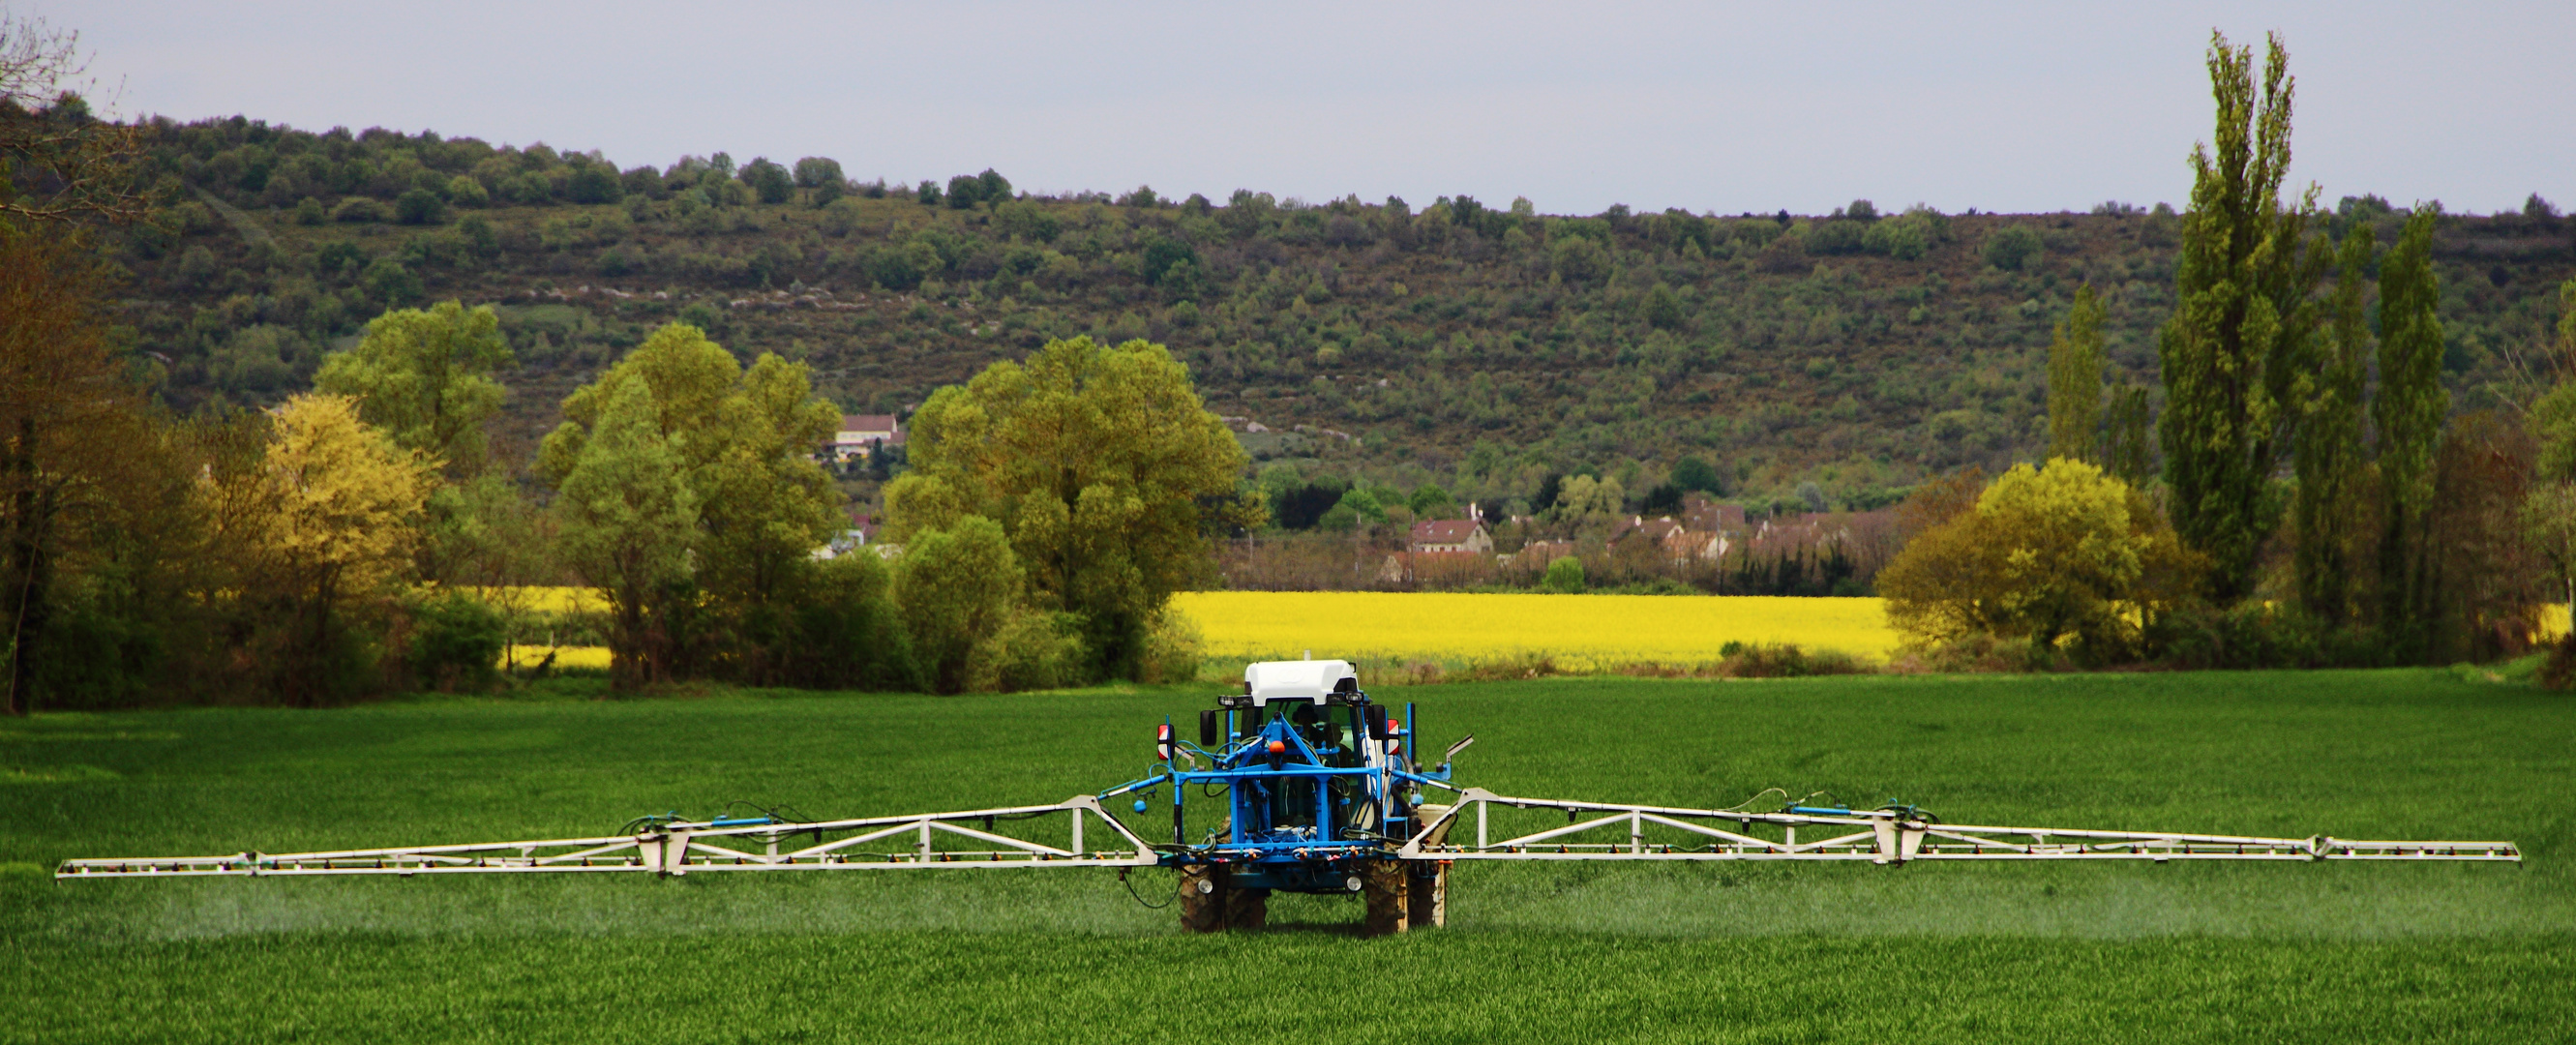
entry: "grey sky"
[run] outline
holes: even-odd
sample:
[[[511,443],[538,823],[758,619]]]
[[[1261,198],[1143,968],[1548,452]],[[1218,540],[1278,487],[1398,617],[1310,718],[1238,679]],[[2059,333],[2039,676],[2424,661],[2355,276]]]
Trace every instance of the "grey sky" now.
[[[2105,199],[2183,202],[2190,146],[2210,133],[2203,51],[2211,27],[2258,46],[2266,29],[2285,32],[2298,85],[2295,181],[2321,183],[2327,200],[2361,191],[2480,212],[2517,207],[2530,191],[2576,206],[2576,4],[2453,5],[2220,3],[1978,5],[1938,10],[1919,4],[1720,5],[956,3],[580,4],[17,0],[17,9],[81,31],[99,81],[124,84],[118,111],[194,118],[238,113],[310,129],[384,127],[605,152],[618,165],[667,164],[684,153],[837,157],[852,176],[915,180],[996,167],[1024,190],[1126,189],[1145,182],[1171,197],[1247,187],[1310,199],[1401,195],[1418,206],[1460,191],[1497,204],[1525,194],[1545,213],[1594,212],[1616,201],[1644,209],[1822,212],[1853,199],[2012,211],[2080,209]]]

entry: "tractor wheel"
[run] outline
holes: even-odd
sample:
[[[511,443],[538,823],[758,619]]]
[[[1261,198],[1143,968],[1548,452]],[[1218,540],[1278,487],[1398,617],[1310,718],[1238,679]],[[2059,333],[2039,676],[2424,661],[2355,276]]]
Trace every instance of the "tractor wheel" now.
[[[1410,881],[1402,862],[1394,860],[1371,861],[1361,872],[1366,913],[1361,935],[1373,937],[1403,932],[1408,928],[1405,916]]]
[[[1182,926],[1191,932],[1210,933],[1222,931],[1226,926],[1228,895],[1224,868],[1207,865],[1195,865],[1182,868],[1179,875],[1178,901]]]
[[[1406,918],[1409,928],[1418,929],[1444,927],[1446,923],[1446,894],[1451,867],[1447,861],[1435,863],[1424,862],[1411,864]]]
[[[1231,888],[1226,891],[1226,927],[1233,931],[1256,931],[1266,926],[1266,911],[1267,889],[1243,888]]]

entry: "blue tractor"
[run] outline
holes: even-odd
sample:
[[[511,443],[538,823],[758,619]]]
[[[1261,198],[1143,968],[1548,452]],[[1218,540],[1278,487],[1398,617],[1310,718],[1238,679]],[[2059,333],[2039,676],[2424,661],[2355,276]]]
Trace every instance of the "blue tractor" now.
[[[1450,758],[1473,738],[1451,746],[1438,766],[1425,770],[1415,762],[1413,708],[1398,722],[1360,688],[1354,666],[1338,659],[1252,663],[1246,670],[1241,693],[1220,696],[1219,707],[1201,711],[1197,745],[1180,742],[1168,721],[1160,729],[1157,773],[1112,790],[1107,796],[1168,786],[1171,795],[1172,841],[1156,847],[1162,865],[1179,871],[1182,923],[1195,931],[1260,928],[1266,921],[1266,898],[1276,891],[1365,897],[1369,932],[1444,925],[1448,861],[1397,859],[1397,852],[1448,807],[1423,805],[1421,785],[1449,788]],[[1225,822],[1193,840],[1185,823],[1187,797],[1194,791],[1226,802]],[[1140,796],[1132,808],[1144,814],[1151,805]]]

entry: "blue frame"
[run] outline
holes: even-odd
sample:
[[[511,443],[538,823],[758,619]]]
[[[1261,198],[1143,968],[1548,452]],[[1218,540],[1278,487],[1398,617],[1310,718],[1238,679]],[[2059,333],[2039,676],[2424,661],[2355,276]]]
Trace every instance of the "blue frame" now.
[[[1348,755],[1337,747],[1318,748],[1301,735],[1288,716],[1270,710],[1293,702],[1273,700],[1270,707],[1229,708],[1223,713],[1227,741],[1214,752],[1175,737],[1151,775],[1102,793],[1102,798],[1169,785],[1174,836],[1171,845],[1158,845],[1161,866],[1224,865],[1234,887],[1322,893],[1347,893],[1356,861],[1390,857],[1408,835],[1413,812],[1401,793],[1410,784],[1446,784],[1451,774],[1446,764],[1426,773],[1414,768],[1412,743],[1420,730],[1410,703],[1403,723],[1389,723],[1389,736],[1401,753],[1358,751],[1360,766],[1331,766],[1326,761]],[[1186,793],[1190,787],[1224,786],[1229,812],[1225,829],[1195,843],[1183,837]],[[1366,737],[1366,693],[1352,693],[1312,704],[1354,718],[1354,744],[1384,744]],[[1286,782],[1310,782],[1314,809],[1283,816],[1277,806]],[[1348,777],[1357,785],[1337,809],[1329,780]],[[1263,714],[1261,729],[1247,736],[1241,734],[1240,714]],[[1210,769],[1182,768],[1186,755],[1204,759]],[[1353,817],[1372,817],[1373,823],[1347,823]],[[1150,808],[1140,797],[1137,812]]]

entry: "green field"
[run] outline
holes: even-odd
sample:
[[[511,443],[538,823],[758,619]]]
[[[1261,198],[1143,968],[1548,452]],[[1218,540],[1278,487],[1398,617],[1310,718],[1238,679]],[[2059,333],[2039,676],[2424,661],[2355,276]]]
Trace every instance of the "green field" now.
[[[0,730],[0,1041],[1367,1041],[2562,1040],[2576,1032],[2575,699],[2426,672],[1684,681],[1574,680],[1404,688],[1381,696],[1420,702],[1427,740],[1475,732],[1460,778],[1509,794],[1725,806],[1768,786],[1920,803],[1953,821],[2359,838],[2512,839],[2524,845],[2525,865],[2230,864],[1461,866],[1448,930],[1361,940],[1356,902],[1281,897],[1263,934],[1188,937],[1100,870],[855,873],[51,881],[52,863],[69,856],[180,855],[609,833],[633,815],[750,799],[835,817],[1055,800],[1142,774],[1155,722],[1196,712],[1210,687],[959,698],[742,694],[636,702],[435,700],[325,711],[227,710],[45,715]],[[1169,879],[1148,871],[1138,887],[1157,902]]]

